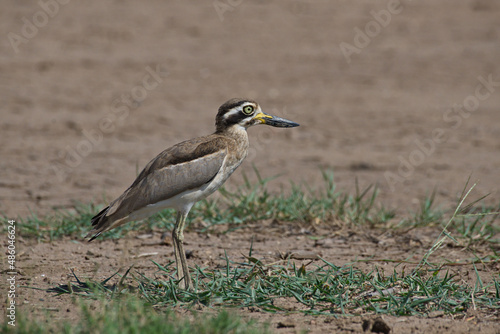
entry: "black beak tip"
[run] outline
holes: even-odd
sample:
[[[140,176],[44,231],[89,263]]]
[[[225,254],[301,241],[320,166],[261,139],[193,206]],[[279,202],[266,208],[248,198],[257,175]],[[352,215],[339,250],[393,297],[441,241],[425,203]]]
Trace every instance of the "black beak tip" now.
[[[286,123],[281,123],[283,124],[277,126],[281,127],[288,128],[298,127],[300,125],[297,123],[293,122],[290,122]]]
[[[273,118],[271,119],[266,119],[266,124],[274,127],[289,128],[295,127],[299,126],[299,124],[295,122],[285,119],[279,117],[273,116]]]

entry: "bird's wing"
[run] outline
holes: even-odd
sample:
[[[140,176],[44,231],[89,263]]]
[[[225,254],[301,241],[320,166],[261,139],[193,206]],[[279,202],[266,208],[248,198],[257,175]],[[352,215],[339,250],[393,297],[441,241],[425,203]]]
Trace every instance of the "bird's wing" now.
[[[183,142],[165,150],[147,164],[130,187],[119,197],[95,216],[91,220],[93,228],[87,235],[91,241],[105,231],[112,229],[125,223],[130,220],[129,215],[133,212],[175,196],[187,190],[198,188],[208,183],[217,175],[223,164],[228,152],[228,142],[219,136],[212,135]]]
[[[106,215],[113,220],[122,218],[135,211],[150,205],[163,201],[188,190],[194,189],[210,182],[217,174],[222,166],[227,153],[226,147],[207,142],[201,143],[193,147],[192,143],[182,143],[164,151],[147,165],[134,182],[118,199],[111,203]]]

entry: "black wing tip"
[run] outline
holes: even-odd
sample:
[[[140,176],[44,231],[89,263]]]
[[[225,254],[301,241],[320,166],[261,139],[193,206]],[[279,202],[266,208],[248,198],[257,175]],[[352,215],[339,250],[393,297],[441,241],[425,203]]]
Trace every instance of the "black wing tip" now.
[[[108,206],[103,209],[91,219],[92,226],[95,226],[99,224],[102,219],[106,214],[110,207]]]
[[[103,231],[98,231],[100,227],[106,220],[106,214],[110,207],[108,206],[103,209],[91,219],[91,223],[94,228],[87,234],[85,238],[91,238],[87,241],[90,242],[97,238],[102,232]],[[95,234],[92,236],[90,235]]]
[[[89,243],[91,242],[98,237],[101,233],[102,232],[98,232],[91,237],[90,238],[88,241]],[[86,238],[90,237],[88,235],[87,234]]]

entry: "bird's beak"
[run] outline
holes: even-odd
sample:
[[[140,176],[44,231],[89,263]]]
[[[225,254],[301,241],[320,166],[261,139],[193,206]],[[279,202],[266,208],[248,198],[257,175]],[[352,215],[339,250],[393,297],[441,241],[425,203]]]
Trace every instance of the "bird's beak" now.
[[[299,126],[299,124],[292,121],[275,116],[263,113],[264,112],[258,112],[254,117],[255,120],[260,122],[262,124],[270,125],[270,126],[286,128],[291,127],[295,127]]]

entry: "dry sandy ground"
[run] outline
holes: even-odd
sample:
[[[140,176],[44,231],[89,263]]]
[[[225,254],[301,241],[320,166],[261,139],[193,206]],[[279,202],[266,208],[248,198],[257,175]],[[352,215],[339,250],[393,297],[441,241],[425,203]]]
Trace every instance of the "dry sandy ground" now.
[[[430,229],[401,234],[370,232],[341,228],[329,229],[309,229],[284,223],[266,222],[227,234],[199,234],[191,232],[186,234],[186,251],[190,253],[189,265],[224,270],[226,253],[229,259],[238,263],[248,262],[246,258],[253,238],[252,256],[266,264],[279,263],[284,254],[290,254],[296,267],[306,266],[309,271],[325,264],[312,258],[319,256],[338,266],[360,260],[355,267],[365,272],[374,271],[375,265],[382,274],[390,275],[395,269],[395,264],[379,260],[385,259],[406,260],[405,264],[396,267],[396,271],[410,272],[435,241],[437,230]],[[152,262],[168,264],[174,257],[171,241],[166,238],[167,244],[161,242],[161,230],[151,234],[143,234],[117,240],[98,241],[91,244],[66,240],[50,243],[34,244],[30,242],[22,242],[23,252],[18,256],[19,268],[22,274],[19,278],[22,308],[38,315],[49,310],[54,320],[76,319],[78,313],[70,295],[55,296],[54,292],[49,293],[35,288],[45,289],[76,282],[71,270],[82,280],[103,281],[117,271],[122,275],[133,265],[131,274],[139,278],[139,273],[151,278],[165,279]],[[252,307],[239,310],[242,314],[260,321],[269,322],[276,333],[299,333],[303,330],[313,333],[361,333],[363,320],[376,318],[369,315],[340,318],[333,316],[306,316],[296,312],[305,308],[294,300],[276,299],[274,305],[290,311],[279,314],[264,313]],[[472,307],[467,313],[449,317],[437,311],[427,317],[398,317],[384,316],[385,322],[392,328],[394,333],[434,333],[438,332],[463,333],[498,333],[499,323],[499,313],[474,311]],[[454,261],[470,258],[472,253],[448,241],[445,247],[434,254],[430,260],[443,263],[450,259]],[[442,274],[448,270],[463,284],[473,286],[476,282],[476,276],[471,266],[444,265]],[[476,266],[483,283],[491,282],[491,278],[500,271],[500,263]],[[477,256],[484,257],[491,250],[480,247],[475,250]],[[309,238],[309,233],[328,237],[318,241]],[[189,311],[179,310],[181,316],[189,316]],[[120,278],[110,280],[108,285],[117,284]],[[138,284],[132,280],[133,287]]]
[[[469,176],[480,182],[472,198],[491,193],[487,203],[498,204],[500,196],[500,110],[500,3],[494,0],[452,1],[315,1],[240,1],[219,0],[198,5],[175,1],[41,1],[4,0],[0,5],[0,70],[1,128],[0,163],[0,211],[9,217],[24,217],[32,210],[43,215],[57,208],[71,208],[75,202],[101,202],[119,195],[133,180],[138,170],[163,149],[182,140],[213,131],[213,120],[218,106],[231,97],[255,98],[265,111],[300,122],[300,128],[285,130],[262,127],[249,129],[252,149],[248,158],[228,183],[232,187],[242,183],[242,169],[250,173],[253,163],[264,176],[283,175],[270,184],[275,190],[291,181],[316,187],[322,185],[320,168],[333,168],[339,188],[352,192],[356,177],[362,187],[377,182],[384,205],[402,212],[417,208],[420,200],[437,187],[437,202],[449,209]],[[60,268],[62,276],[69,270]]]

